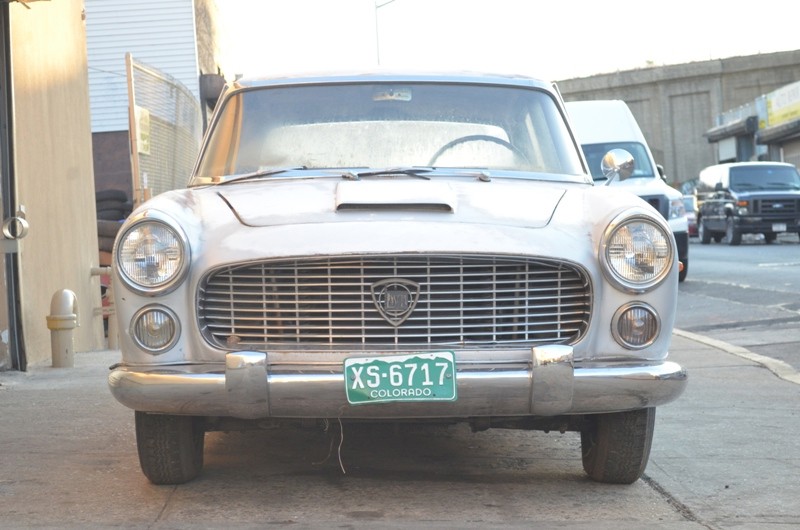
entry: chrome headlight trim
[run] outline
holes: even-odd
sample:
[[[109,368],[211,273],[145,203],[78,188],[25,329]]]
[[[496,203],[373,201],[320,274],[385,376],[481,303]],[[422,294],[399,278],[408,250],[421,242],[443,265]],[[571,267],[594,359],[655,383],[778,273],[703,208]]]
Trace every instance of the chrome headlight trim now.
[[[148,305],[138,310],[131,318],[129,332],[134,341],[138,347],[154,355],[157,355],[165,352],[172,348],[179,339],[181,332],[181,324],[175,312],[163,305]],[[165,320],[172,328],[167,339],[161,345],[154,347],[145,343],[141,338],[143,327],[147,327],[147,323],[142,321],[143,318],[156,314],[161,314]]]
[[[673,235],[668,225],[662,218],[652,215],[644,209],[636,208],[619,215],[609,224],[604,233],[599,252],[599,260],[604,274],[611,283],[623,291],[640,294],[650,291],[662,283],[668,276],[673,267],[676,254]]]
[[[615,313],[612,319],[611,326],[612,335],[617,343],[626,348],[632,350],[640,350],[648,347],[656,341],[661,332],[661,320],[659,315],[653,307],[643,302],[630,302],[620,307]],[[628,321],[623,321],[623,317],[631,315],[633,311],[643,311],[650,321],[643,324],[651,330],[647,335],[646,339],[635,342],[631,340],[631,332],[625,333],[621,328],[622,323],[624,327]]]
[[[119,276],[126,286],[138,293],[151,296],[166,294],[175,289],[186,277],[190,260],[190,250],[187,237],[177,224],[166,216],[153,212],[147,212],[143,217],[126,227],[117,240],[114,248],[116,268]],[[155,278],[147,283],[141,279],[150,276]],[[143,272],[137,277],[136,271]],[[152,248],[141,248],[149,245]]]

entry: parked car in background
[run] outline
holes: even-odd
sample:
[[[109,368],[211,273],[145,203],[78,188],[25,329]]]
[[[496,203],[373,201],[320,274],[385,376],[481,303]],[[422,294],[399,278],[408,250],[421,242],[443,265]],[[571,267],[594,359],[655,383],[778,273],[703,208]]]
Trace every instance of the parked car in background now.
[[[795,166],[787,163],[758,161],[721,164],[707,167],[700,172],[698,188],[698,193],[703,193],[705,197],[699,208],[698,219],[698,229],[701,243],[708,244],[712,239],[719,243],[724,237],[729,245],[740,245],[743,234],[763,234],[767,243],[773,242],[779,234],[789,232],[800,233],[800,174]]]
[[[610,185],[621,187],[641,197],[662,214],[669,224],[676,241],[681,268],[678,281],[684,281],[689,271],[689,244],[688,224],[681,192],[673,188],[666,183],[660,167],[656,163],[639,125],[626,103],[621,100],[593,100],[567,102],[566,107],[594,179],[600,182],[606,181],[602,166],[602,160],[606,153],[613,149],[625,149],[633,155],[635,167],[630,179],[613,181]]]
[[[193,479],[202,469],[205,431],[277,427],[288,422],[321,428],[361,421],[467,423],[476,431],[494,427],[580,433],[584,470],[594,481],[629,484],[641,476],[649,459],[656,408],[679,397],[688,378],[682,366],[667,360],[677,303],[678,253],[666,218],[638,197],[620,188],[595,185],[566,119],[563,103],[553,84],[521,77],[375,74],[234,81],[221,96],[188,188],[164,193],[142,204],[128,218],[116,239],[113,279],[122,358],[108,376],[114,398],[134,411],[140,467],[153,484],[175,484]],[[628,178],[632,161],[628,153],[613,151],[605,157],[607,178]]]
[[[686,212],[687,224],[687,229],[689,237],[697,237],[698,233],[696,217],[697,207],[697,198],[693,195],[684,195],[683,197],[684,207]]]

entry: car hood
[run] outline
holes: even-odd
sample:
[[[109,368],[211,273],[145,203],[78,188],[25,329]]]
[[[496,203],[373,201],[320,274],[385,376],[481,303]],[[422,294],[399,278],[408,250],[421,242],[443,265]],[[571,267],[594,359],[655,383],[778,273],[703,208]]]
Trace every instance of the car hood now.
[[[744,196],[756,199],[767,198],[785,198],[790,201],[800,197],[800,191],[796,190],[732,190],[733,194],[738,197],[744,197]]]
[[[564,186],[535,181],[497,179],[490,182],[476,180],[425,180],[410,178],[394,178],[385,180],[366,180],[350,181],[334,179],[294,180],[243,183],[235,186],[214,188],[244,226],[259,227],[298,223],[302,224],[373,219],[378,213],[403,219],[417,219],[434,215],[449,216],[461,222],[479,222],[488,219],[536,228],[547,225],[565,192]]]
[[[640,196],[653,195],[665,195],[671,199],[675,199],[683,196],[677,189],[673,188],[667,184],[661,179],[657,177],[632,177],[621,181],[617,180],[612,182],[611,186],[626,190]],[[606,185],[603,181],[601,184]]]

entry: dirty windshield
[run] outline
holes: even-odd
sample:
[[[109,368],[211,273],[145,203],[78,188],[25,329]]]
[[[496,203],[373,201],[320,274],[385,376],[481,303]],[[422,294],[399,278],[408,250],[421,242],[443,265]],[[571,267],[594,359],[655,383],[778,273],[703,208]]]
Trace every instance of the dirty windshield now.
[[[191,185],[215,183],[254,173],[265,176],[283,175],[282,169],[301,170],[335,170],[381,168],[460,168],[575,175],[582,174],[581,163],[556,104],[546,93],[531,89],[470,84],[402,83],[352,83],[252,88],[244,90],[227,99],[216,118]]]

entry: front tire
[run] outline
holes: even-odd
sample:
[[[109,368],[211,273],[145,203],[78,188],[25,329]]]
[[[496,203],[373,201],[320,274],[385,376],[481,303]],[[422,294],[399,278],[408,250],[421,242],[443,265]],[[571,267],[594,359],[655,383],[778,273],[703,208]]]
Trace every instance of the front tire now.
[[[701,244],[708,245],[711,241],[711,234],[705,226],[705,222],[703,218],[701,218],[698,223],[698,233],[700,240]]]
[[[655,421],[655,407],[631,411],[596,415],[590,418],[590,425],[581,432],[582,457],[584,469],[591,479],[599,482],[618,484],[631,484],[641,477],[647,465],[651,448]]]
[[[726,225],[726,238],[729,245],[734,246],[741,245],[742,235],[735,227],[734,222],[732,217],[728,217]]]
[[[135,410],[135,419],[137,446],[141,469],[146,477],[154,484],[161,485],[185,483],[197,477],[203,467],[204,431],[201,417],[151,414]]]

